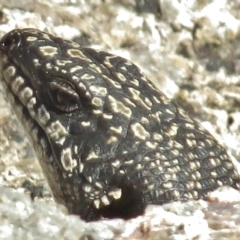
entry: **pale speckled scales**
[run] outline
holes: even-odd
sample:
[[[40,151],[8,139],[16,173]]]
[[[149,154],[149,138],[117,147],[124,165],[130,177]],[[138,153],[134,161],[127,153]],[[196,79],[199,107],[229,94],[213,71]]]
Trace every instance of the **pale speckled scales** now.
[[[135,65],[123,58],[89,48],[81,48],[78,44],[58,38],[35,29],[12,30],[4,36],[0,43],[0,63],[1,81],[6,91],[7,97],[24,127],[33,146],[52,192],[56,201],[65,205],[71,213],[78,214],[85,220],[96,220],[102,217],[120,217],[127,218],[136,216],[142,213],[147,204],[161,204],[172,201],[205,198],[209,192],[223,185],[229,185],[239,189],[239,177],[237,172],[226,152],[206,130],[193,120],[178,106],[157,89]]]

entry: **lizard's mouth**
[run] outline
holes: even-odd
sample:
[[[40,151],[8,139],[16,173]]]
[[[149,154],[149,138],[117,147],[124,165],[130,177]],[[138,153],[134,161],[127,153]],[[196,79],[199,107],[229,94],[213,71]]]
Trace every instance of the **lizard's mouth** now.
[[[13,60],[0,48],[0,65],[1,73],[0,80],[5,91],[6,97],[17,117],[23,126],[30,143],[34,149],[44,174],[50,187],[55,198],[59,202],[61,202],[62,197],[61,195],[63,191],[60,183],[63,176],[62,165],[59,156],[62,153],[61,148],[62,134],[57,140],[58,125],[61,122],[53,121],[51,118],[50,112],[45,108],[42,102],[38,100],[37,90],[32,85],[32,79],[29,79],[22,69],[20,64]],[[73,166],[71,161],[65,157],[65,164],[69,163],[68,167],[72,170]],[[60,144],[56,144],[59,140]]]
[[[21,56],[23,55],[21,48],[22,40],[17,31],[13,31],[3,37],[0,43],[0,60],[1,82],[11,106],[17,117],[23,126],[30,142],[35,151],[43,170],[50,185],[52,177],[49,169],[54,169],[53,173],[58,171],[60,175],[62,166],[59,160],[59,155],[61,155],[61,151],[58,151],[58,140],[61,144],[62,138],[68,133],[59,128],[60,122],[51,118],[52,114],[39,98],[39,91],[41,88],[34,74],[30,74],[33,72],[33,68],[27,69],[27,59]],[[58,135],[59,131],[60,131],[62,135]],[[60,187],[55,184],[55,188]]]
[[[23,126],[30,142],[33,147],[35,151],[41,158],[50,159],[53,157],[51,153],[51,146],[48,140],[48,138],[44,130],[42,129],[37,120],[39,113],[38,114],[39,107],[39,103],[37,103],[36,92],[31,88],[23,74],[21,69],[13,63],[8,59],[6,54],[0,51],[1,58],[0,63],[1,73],[1,81],[2,85],[5,90],[6,96],[11,106],[17,117]]]

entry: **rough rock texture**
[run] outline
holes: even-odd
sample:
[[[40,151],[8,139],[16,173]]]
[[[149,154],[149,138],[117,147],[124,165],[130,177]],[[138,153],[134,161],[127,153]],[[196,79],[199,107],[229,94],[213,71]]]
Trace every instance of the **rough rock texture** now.
[[[0,0],[0,36],[15,28],[34,27],[62,37],[74,40],[84,45],[111,52],[129,59],[138,65],[155,84],[171,98],[175,99],[180,105],[203,124],[226,148],[239,168],[240,155],[240,116],[239,112],[240,94],[240,48],[239,44],[240,28],[239,0],[190,0],[186,1],[170,0],[104,0],[78,0],[74,1],[54,0],[20,0]],[[0,85],[0,228],[0,239],[82,239],[192,239],[240,239],[240,216],[239,193],[229,188],[225,188],[212,194],[211,202],[201,201],[182,203],[173,203],[162,206],[148,206],[145,215],[128,221],[118,220],[107,220],[91,223],[85,223],[76,216],[69,216],[64,208],[54,203],[43,177],[40,167],[28,142],[4,98],[3,92]]]

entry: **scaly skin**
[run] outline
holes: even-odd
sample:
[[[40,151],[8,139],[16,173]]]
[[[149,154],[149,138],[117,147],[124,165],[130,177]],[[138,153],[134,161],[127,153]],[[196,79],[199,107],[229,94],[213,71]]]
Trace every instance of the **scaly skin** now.
[[[194,120],[189,117],[184,111],[155,87],[140,70],[137,66],[123,58],[89,48],[81,48],[78,44],[58,38],[35,29],[12,30],[3,37],[0,43],[0,63],[1,81],[6,92],[7,97],[24,128],[35,150],[43,171],[56,201],[65,205],[71,213],[77,214],[87,221],[97,220],[103,217],[112,218],[116,217],[129,218],[141,214],[147,204],[161,204],[178,200],[183,201],[193,199],[205,198],[207,194],[220,186],[227,184],[239,190],[239,177],[237,172],[225,150],[217,143],[215,139]]]

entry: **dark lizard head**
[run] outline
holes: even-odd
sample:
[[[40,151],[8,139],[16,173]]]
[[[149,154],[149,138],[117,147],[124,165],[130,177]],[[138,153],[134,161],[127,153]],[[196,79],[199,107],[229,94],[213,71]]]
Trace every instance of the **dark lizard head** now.
[[[176,200],[181,200],[205,198],[209,192],[223,185],[230,185],[239,189],[239,179],[238,174],[226,152],[209,133],[187,115],[184,111],[157,89],[153,85],[141,72],[139,68],[126,59],[103,52],[88,48],[81,48],[78,44],[58,38],[35,29],[24,29],[12,31],[3,37],[0,43],[0,63],[1,81],[6,91],[7,96],[15,112],[25,128],[30,140],[36,151],[39,160],[56,200],[66,205],[71,212],[79,214],[87,220],[97,219],[102,216],[109,217],[130,217],[141,213],[146,204],[160,204]]]

